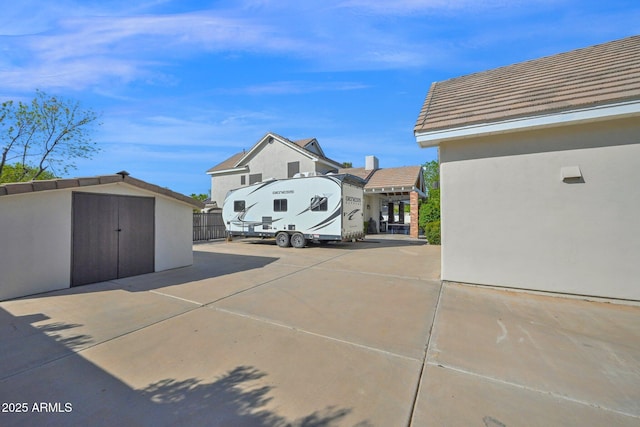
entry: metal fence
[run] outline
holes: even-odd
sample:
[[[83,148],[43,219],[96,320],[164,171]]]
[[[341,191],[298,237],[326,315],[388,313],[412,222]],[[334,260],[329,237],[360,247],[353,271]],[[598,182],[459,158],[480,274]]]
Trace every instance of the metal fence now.
[[[193,241],[204,241],[213,239],[226,238],[226,231],[221,212],[215,212],[211,213],[193,213]]]

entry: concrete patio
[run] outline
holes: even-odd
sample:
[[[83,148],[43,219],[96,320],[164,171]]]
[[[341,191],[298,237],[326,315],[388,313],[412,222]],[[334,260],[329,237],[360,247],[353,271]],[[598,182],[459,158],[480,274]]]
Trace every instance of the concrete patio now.
[[[552,426],[636,426],[640,424],[640,306],[598,302],[455,284],[441,285],[439,279],[440,249],[418,240],[376,235],[363,242],[309,247],[302,250],[277,248],[273,242],[248,241],[196,244],[194,266],[0,302],[0,426],[41,425],[87,425],[338,426]]]

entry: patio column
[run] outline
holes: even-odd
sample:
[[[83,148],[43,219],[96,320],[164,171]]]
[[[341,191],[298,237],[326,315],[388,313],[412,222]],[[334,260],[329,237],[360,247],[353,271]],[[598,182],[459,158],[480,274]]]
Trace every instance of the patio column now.
[[[399,202],[399,221],[397,221],[401,224],[403,224],[405,223],[404,216],[404,202],[400,201],[402,202]]]
[[[393,224],[395,221],[394,208],[394,204],[393,202],[389,202],[388,205],[388,224]]]
[[[418,219],[419,214],[418,203],[419,198],[417,192],[414,191],[410,193],[410,236],[414,238],[418,238],[419,234]]]

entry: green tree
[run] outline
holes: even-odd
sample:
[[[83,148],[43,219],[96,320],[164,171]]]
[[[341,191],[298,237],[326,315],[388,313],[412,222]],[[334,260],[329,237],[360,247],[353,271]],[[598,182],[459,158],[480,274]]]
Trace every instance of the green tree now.
[[[426,162],[423,166],[423,174],[425,183],[425,187],[428,189],[435,188],[439,188],[439,163],[436,159],[432,161]]]
[[[342,165],[343,168],[352,168],[353,166],[352,167],[352,162],[343,162]]]
[[[33,100],[28,105],[22,102],[6,101],[0,104],[0,177],[4,182],[5,176],[15,182],[39,179],[46,179],[63,174],[76,167],[75,160],[79,158],[90,158],[99,150],[90,136],[93,125],[97,124],[98,115],[91,110],[82,109],[79,103],[48,95],[38,90]],[[14,166],[10,172],[4,172],[7,166]]]
[[[8,164],[4,166],[0,175],[0,183],[29,181],[37,179],[40,180],[53,179],[57,178],[54,174],[46,170],[42,172],[36,177],[37,169],[17,163],[15,164]]]
[[[439,162],[435,160],[424,164],[423,171],[425,181],[425,185],[427,189],[427,200],[421,204],[419,211],[419,227],[424,230],[426,238],[430,244],[440,244],[441,240],[440,235],[440,199],[439,176]]]
[[[197,194],[193,193],[189,196],[192,198],[200,201],[203,202],[210,198],[208,194]]]

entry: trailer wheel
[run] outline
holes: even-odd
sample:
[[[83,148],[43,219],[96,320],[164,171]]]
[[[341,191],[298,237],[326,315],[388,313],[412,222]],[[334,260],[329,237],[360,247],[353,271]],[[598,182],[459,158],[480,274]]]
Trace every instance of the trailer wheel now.
[[[289,247],[290,245],[290,238],[288,233],[284,232],[281,232],[276,235],[276,242],[279,247]]]
[[[296,233],[292,235],[290,240],[291,244],[294,248],[301,248],[305,247],[307,242],[306,239],[302,233]]]

